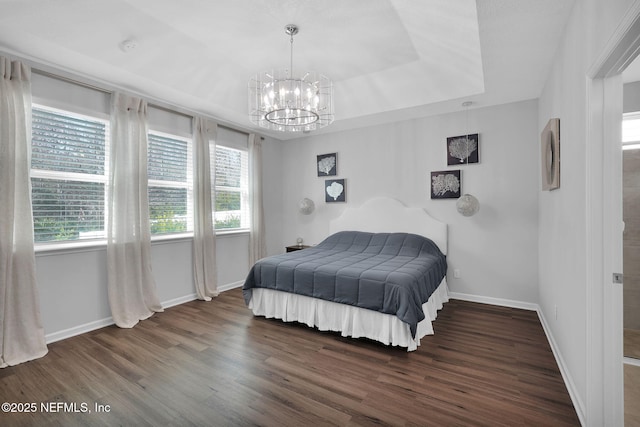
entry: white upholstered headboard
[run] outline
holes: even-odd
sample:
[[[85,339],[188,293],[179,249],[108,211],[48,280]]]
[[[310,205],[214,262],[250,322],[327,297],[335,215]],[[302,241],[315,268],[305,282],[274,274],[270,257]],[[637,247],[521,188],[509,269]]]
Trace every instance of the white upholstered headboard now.
[[[378,197],[369,200],[359,207],[347,207],[340,216],[329,223],[330,234],[340,231],[350,230],[372,232],[402,232],[418,234],[429,238],[435,242],[443,253],[447,255],[447,224],[439,221],[430,216],[423,208],[409,208],[396,199],[385,197]]]

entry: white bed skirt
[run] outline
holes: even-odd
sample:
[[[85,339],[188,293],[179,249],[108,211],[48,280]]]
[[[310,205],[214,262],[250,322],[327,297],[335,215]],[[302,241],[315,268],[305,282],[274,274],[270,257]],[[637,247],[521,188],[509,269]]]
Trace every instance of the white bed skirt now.
[[[418,324],[415,340],[411,335],[409,326],[395,316],[357,307],[285,292],[261,288],[254,288],[249,306],[254,315],[280,319],[286,322],[296,321],[318,329],[322,331],[332,331],[341,332],[343,337],[368,338],[389,345],[406,347],[408,352],[416,350],[422,337],[433,334],[432,321],[436,319],[437,313],[449,299],[446,278],[422,307],[426,318]]]

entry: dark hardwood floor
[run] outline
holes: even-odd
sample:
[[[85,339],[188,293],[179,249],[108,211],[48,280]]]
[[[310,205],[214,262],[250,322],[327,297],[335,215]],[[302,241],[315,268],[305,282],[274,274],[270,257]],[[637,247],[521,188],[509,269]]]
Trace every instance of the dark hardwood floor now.
[[[270,426],[369,425],[447,426],[460,425],[512,426],[516,425],[551,426],[580,425],[536,313],[532,312],[454,300],[446,304],[434,324],[436,334],[425,338],[417,351],[411,353],[365,340],[346,339],[334,333],[325,333],[300,325],[254,317],[244,305],[240,289],[226,292],[210,303],[195,301],[165,310],[131,329],[108,327],[49,345],[49,354],[39,360],[0,370],[0,401],[36,405],[35,413],[0,413],[1,426],[166,426],[215,426],[260,425]]]

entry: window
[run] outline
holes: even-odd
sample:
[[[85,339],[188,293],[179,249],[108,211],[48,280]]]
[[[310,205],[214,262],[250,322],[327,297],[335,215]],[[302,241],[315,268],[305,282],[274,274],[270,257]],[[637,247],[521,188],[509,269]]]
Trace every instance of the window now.
[[[34,104],[32,110],[32,197],[34,224],[34,237],[36,242],[62,241],[105,237],[105,205],[108,157],[108,122],[100,119]]]
[[[217,145],[215,152],[215,172],[215,181],[213,176],[211,181],[215,183],[215,207],[214,218],[216,230],[249,229],[248,186],[248,151]]]
[[[58,103],[53,95],[41,89],[42,95],[32,106],[32,149],[31,172],[34,236],[37,243],[74,241],[106,238],[106,212],[109,177],[109,119],[104,107],[109,99],[100,94],[98,101],[76,106],[69,99]],[[162,110],[150,110],[151,129],[148,135],[148,186],[150,226],[152,235],[193,232],[192,143],[190,136],[191,118]],[[246,134],[224,128],[219,134],[219,141],[210,160],[216,171],[212,179],[215,202],[214,222],[217,231],[248,230],[250,220],[248,204],[248,156]],[[81,99],[95,100],[91,95]]]
[[[193,231],[191,174],[192,157],[191,144],[189,140],[172,135],[150,132],[148,136],[148,173],[149,183],[148,187],[151,234],[162,234]]]
[[[640,112],[634,112],[632,113],[625,113],[623,116],[622,138],[623,148],[624,150],[631,149],[640,149]]]

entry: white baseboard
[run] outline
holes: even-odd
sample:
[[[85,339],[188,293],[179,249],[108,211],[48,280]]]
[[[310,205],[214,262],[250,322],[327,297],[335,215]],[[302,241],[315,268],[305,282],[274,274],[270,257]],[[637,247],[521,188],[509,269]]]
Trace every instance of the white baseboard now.
[[[45,340],[47,344],[48,344],[75,336],[108,326],[113,325],[114,323],[113,319],[110,317],[91,322],[71,328],[56,332],[50,333],[45,336]]]
[[[580,422],[582,426],[586,425],[586,416],[584,404],[580,398],[579,394],[565,362],[550,329],[542,311],[538,306],[537,312],[545,333],[549,342],[554,356],[570,396]]]
[[[495,298],[454,292],[449,292],[450,299],[458,299],[466,301],[482,303],[513,308],[523,309],[537,312],[540,321],[563,379],[568,391],[578,417],[582,425],[585,425],[585,409],[576,387],[553,336],[544,316],[538,304],[524,302],[512,300]]]
[[[166,301],[162,302],[161,304],[163,308],[168,308],[188,302],[197,299],[197,295],[194,293],[195,294],[190,294],[185,296],[176,298]]]
[[[218,291],[221,292],[223,292],[240,287],[244,285],[244,280],[240,281],[239,281],[220,286],[218,287]]]
[[[45,339],[46,343],[49,344],[65,339],[115,324],[112,317],[105,318],[63,330],[46,334]],[[198,299],[196,293],[161,302],[162,308],[168,308]],[[221,293],[242,286],[245,281],[239,281],[219,286],[217,290]]]
[[[512,300],[482,296],[462,293],[454,292],[449,291],[449,298],[481,303],[499,306],[522,309],[532,311],[538,311],[538,305],[536,304]]]

